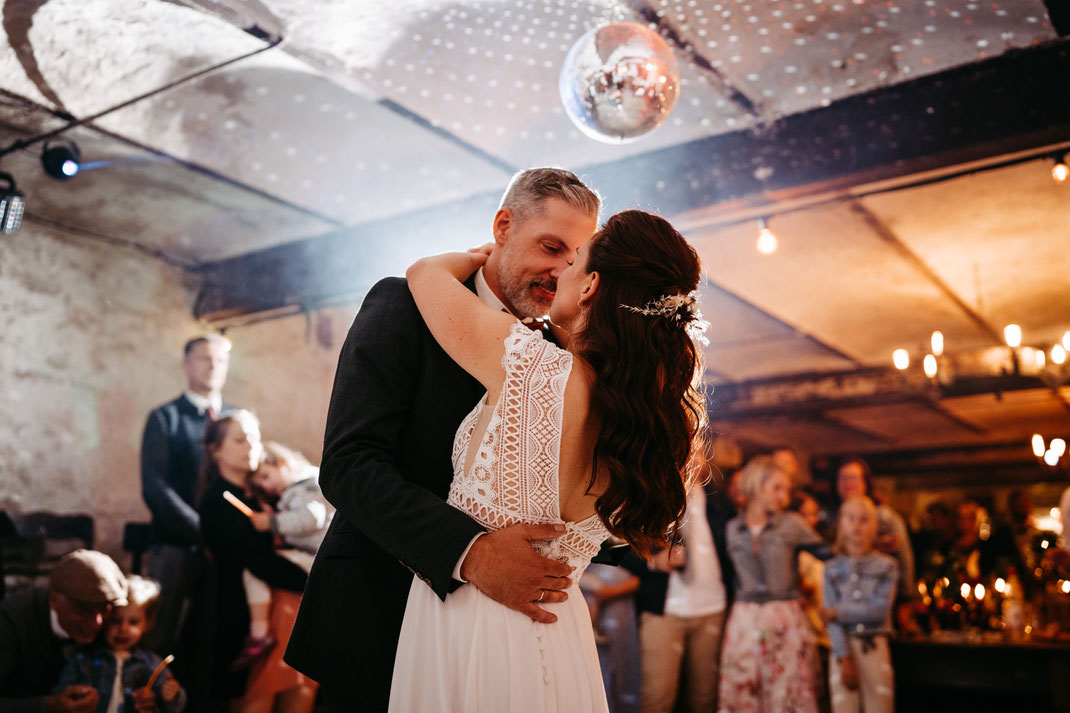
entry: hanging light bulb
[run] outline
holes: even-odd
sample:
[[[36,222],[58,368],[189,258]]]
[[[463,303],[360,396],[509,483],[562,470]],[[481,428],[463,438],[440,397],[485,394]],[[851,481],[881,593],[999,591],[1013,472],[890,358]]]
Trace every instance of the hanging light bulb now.
[[[901,370],[908,369],[910,361],[908,352],[904,349],[897,349],[893,351],[893,363],[896,369]]]
[[[1052,467],[1056,466],[1059,460],[1059,456],[1055,454],[1055,450],[1049,449],[1044,455],[1043,459],[1044,463]]]
[[[1059,365],[1063,364],[1066,360],[1067,353],[1063,346],[1058,343],[1051,348],[1051,360],[1053,364]]]
[[[1070,166],[1067,165],[1065,153],[1055,158],[1055,162],[1051,170],[1052,177],[1056,182],[1061,183],[1065,182],[1070,176]]]
[[[934,331],[931,336],[932,355],[941,356],[944,350],[944,337],[941,331]]]
[[[1031,441],[1032,449],[1035,456],[1039,458],[1043,457],[1046,450],[1044,440],[1041,434],[1033,434]]]
[[[936,357],[932,354],[926,354],[923,360],[923,367],[925,375],[931,378],[936,376],[937,370],[937,362]]]
[[[762,254],[767,255],[771,254],[778,249],[778,239],[774,233],[769,229],[765,218],[758,219],[759,233],[756,246],[758,251]]]
[[[1065,440],[1061,438],[1054,438],[1049,445],[1049,450],[1053,451],[1057,457],[1062,457],[1066,452],[1066,448],[1067,446]]]
[[[1004,337],[1007,345],[1011,347],[1017,347],[1021,345],[1022,335],[1022,331],[1020,326],[1015,324],[1009,324],[1004,327]]]
[[[1070,351],[1070,331],[1066,331],[1062,338],[1062,345],[1064,349]]]

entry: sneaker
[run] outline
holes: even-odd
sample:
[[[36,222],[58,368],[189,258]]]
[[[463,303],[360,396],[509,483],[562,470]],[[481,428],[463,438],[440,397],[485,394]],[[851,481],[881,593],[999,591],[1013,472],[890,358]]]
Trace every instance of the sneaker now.
[[[269,632],[266,636],[257,638],[256,637],[248,636],[238,657],[231,665],[231,670],[238,671],[246,669],[250,667],[259,660],[267,656],[277,644],[276,638]]]

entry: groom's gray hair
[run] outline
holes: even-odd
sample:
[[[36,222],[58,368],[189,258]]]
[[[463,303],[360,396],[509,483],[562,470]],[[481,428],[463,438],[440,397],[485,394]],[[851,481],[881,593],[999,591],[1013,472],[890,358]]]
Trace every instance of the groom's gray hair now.
[[[539,214],[543,200],[547,198],[558,198],[597,220],[601,206],[601,200],[598,194],[587,186],[573,173],[563,169],[549,167],[527,169],[514,174],[498,208],[508,208],[518,223],[522,223],[528,219]]]

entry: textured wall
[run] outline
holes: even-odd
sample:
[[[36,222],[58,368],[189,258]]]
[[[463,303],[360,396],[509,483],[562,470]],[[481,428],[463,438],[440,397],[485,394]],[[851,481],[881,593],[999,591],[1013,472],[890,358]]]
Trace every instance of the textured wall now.
[[[353,306],[328,309],[311,315],[287,317],[229,329],[226,334],[233,342],[230,373],[224,395],[225,401],[254,411],[260,418],[263,437],[299,450],[313,463],[319,463],[325,422],[338,354],[357,308]]]
[[[183,341],[199,329],[188,308],[193,294],[183,272],[134,250],[73,237],[27,222],[15,235],[0,236],[0,393],[3,405],[0,421],[0,508],[24,511],[87,512],[95,517],[98,546],[114,554],[119,550],[123,522],[147,518],[139,490],[138,451],[145,415],[152,406],[175,394],[185,383],[179,368]]]

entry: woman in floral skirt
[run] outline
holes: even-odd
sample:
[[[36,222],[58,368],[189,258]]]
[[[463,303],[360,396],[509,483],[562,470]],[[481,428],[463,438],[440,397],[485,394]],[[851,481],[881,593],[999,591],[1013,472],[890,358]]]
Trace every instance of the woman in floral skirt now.
[[[790,478],[768,456],[759,456],[750,461],[741,473],[740,487],[747,501],[742,513],[728,522],[726,536],[728,551],[736,571],[739,587],[728,619],[722,651],[721,676],[719,695],[720,710],[735,713],[817,713],[814,666],[817,657],[815,641],[804,610],[799,587],[797,556],[802,548],[824,559],[831,554],[818,534],[795,512],[785,511],[791,490]]]

